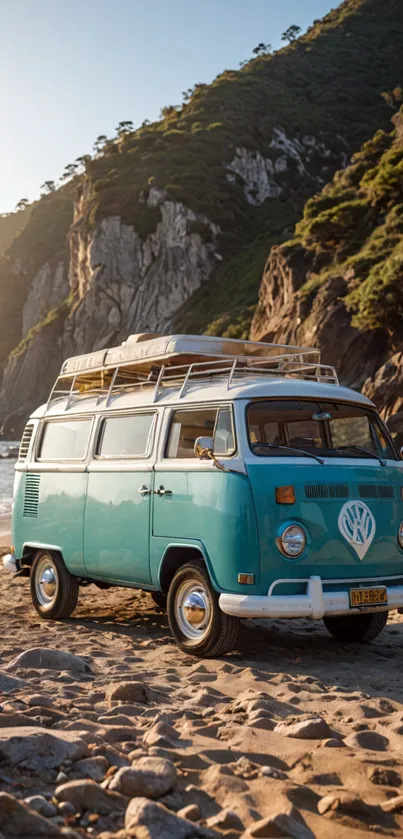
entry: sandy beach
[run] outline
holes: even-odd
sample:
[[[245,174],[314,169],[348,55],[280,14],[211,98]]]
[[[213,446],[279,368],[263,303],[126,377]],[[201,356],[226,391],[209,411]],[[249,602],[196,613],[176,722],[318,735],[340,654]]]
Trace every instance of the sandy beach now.
[[[0,628],[1,634],[0,791],[7,794],[7,819],[0,805],[0,830],[7,839],[19,836],[84,836],[153,839],[216,837],[292,836],[297,838],[362,839],[368,836],[403,836],[403,680],[403,618],[395,613],[381,636],[370,645],[340,645],[330,638],[322,624],[302,621],[245,622],[236,651],[222,659],[200,661],[180,653],[171,641],[165,613],[154,606],[149,595],[123,589],[101,591],[94,586],[83,588],[75,615],[64,622],[43,622],[31,607],[28,581],[0,574]],[[48,806],[47,817],[35,814],[34,795]],[[70,738],[64,752],[57,737]]]

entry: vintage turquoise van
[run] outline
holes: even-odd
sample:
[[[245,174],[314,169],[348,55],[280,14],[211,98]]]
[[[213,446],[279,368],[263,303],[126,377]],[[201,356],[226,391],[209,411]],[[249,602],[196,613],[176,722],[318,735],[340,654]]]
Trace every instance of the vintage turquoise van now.
[[[321,364],[318,350],[207,337],[138,335],[129,337],[122,346],[67,359],[46,404],[34,412],[26,425],[16,466],[12,553],[3,560],[6,569],[30,577],[33,604],[41,617],[51,619],[69,617],[76,607],[80,585],[125,586],[149,591],[159,605],[166,604],[171,631],[179,648],[197,656],[218,656],[234,648],[240,618],[321,618],[332,635],[342,641],[367,641],[375,638],[385,625],[389,610],[403,607],[403,462],[373,404],[365,396],[339,385],[334,368]]]

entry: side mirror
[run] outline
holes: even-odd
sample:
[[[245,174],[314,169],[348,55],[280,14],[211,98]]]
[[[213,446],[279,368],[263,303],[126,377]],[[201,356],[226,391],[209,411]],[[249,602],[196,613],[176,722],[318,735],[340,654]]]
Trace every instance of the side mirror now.
[[[196,439],[194,446],[194,455],[200,459],[214,459],[214,453],[213,455],[214,445],[213,438],[209,437],[200,437]]]

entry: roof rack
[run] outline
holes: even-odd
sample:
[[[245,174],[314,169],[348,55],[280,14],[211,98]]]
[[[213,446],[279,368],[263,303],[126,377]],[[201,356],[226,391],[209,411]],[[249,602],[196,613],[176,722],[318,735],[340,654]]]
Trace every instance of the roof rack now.
[[[338,378],[334,367],[320,363],[320,352],[316,349],[281,346],[254,342],[235,341],[224,339],[212,339],[215,343],[214,352],[206,352],[205,347],[212,348],[209,338],[197,337],[198,347],[190,346],[188,341],[196,336],[176,336],[176,351],[167,353],[149,353],[144,345],[154,343],[146,340],[138,357],[124,358],[119,363],[116,358],[120,348],[78,357],[65,362],[48,399],[47,409],[57,401],[65,399],[64,411],[68,409],[77,398],[96,396],[98,400],[104,397],[106,408],[117,393],[145,387],[153,388],[151,401],[155,403],[167,389],[179,390],[178,399],[183,398],[192,382],[211,382],[219,378],[223,379],[227,391],[242,379],[272,376],[301,379],[338,385]],[[252,350],[250,354],[236,355],[236,349],[245,351]],[[178,349],[178,338],[187,346]],[[217,343],[224,345],[219,353]],[[131,347],[131,356],[136,356]],[[111,358],[113,352],[115,359]]]

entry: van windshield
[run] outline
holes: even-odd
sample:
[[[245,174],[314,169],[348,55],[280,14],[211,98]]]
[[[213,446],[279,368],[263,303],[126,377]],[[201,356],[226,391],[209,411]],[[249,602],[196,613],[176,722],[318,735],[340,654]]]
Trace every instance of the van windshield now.
[[[396,454],[387,432],[375,411],[359,406],[333,402],[319,402],[300,400],[268,400],[251,403],[247,409],[247,422],[250,447],[255,455],[270,457],[276,456],[283,457],[288,454],[284,447],[290,447],[289,456],[298,456],[298,450],[309,452],[319,456],[329,457],[370,458],[379,457],[396,459]]]

